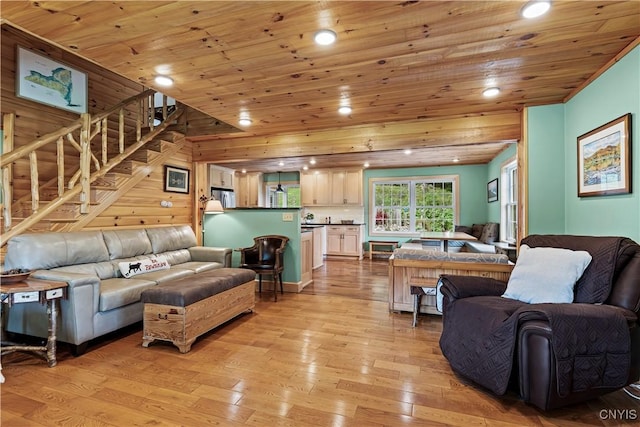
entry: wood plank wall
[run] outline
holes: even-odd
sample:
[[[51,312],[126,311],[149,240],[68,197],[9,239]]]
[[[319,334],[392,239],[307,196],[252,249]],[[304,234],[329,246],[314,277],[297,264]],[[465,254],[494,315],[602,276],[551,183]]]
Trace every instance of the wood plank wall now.
[[[16,65],[15,60],[18,45],[38,52],[88,73],[89,113],[98,113],[133,95],[142,92],[146,87],[75,56],[71,53],[43,41],[5,24],[1,29],[1,76],[0,81],[1,113],[15,113],[15,148],[21,147],[38,137],[58,129],[77,119],[77,114],[24,99],[16,97],[15,86]],[[92,222],[87,228],[102,228],[107,229],[116,227],[179,224],[192,224],[193,204],[191,196],[177,193],[164,193],[163,188],[163,164],[150,171],[145,179]],[[15,200],[30,191],[28,160],[15,162],[12,185]],[[55,176],[56,167],[55,143],[50,148],[39,154],[39,181],[45,182]],[[192,168],[192,144],[187,142],[183,149],[172,158],[171,165],[188,169]],[[65,162],[69,170],[77,166],[77,157],[71,155],[71,150],[66,149]],[[172,201],[173,207],[161,208],[160,204],[162,200]],[[191,174],[191,188],[193,188],[193,174]]]

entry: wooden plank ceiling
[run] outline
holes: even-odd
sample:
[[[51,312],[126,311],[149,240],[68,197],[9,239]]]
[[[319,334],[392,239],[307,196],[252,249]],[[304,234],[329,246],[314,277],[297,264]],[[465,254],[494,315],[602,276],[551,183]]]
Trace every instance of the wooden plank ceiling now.
[[[361,165],[367,161],[374,167],[450,164],[455,158],[462,164],[487,163],[508,144],[520,139],[520,113],[523,107],[562,102],[574,94],[621,51],[637,44],[640,33],[640,1],[557,1],[546,16],[528,21],[519,17],[524,1],[350,1],[241,2],[233,1],[160,2],[156,1],[48,1],[2,2],[2,22],[21,28],[130,79],[155,88],[200,111],[242,130],[233,134],[189,133],[194,142],[194,160],[222,164],[239,169],[271,171],[298,170],[314,155],[318,167]],[[338,41],[332,46],[316,46],[311,38],[319,28],[330,28],[338,34]],[[163,68],[176,82],[171,89],[157,87],[152,79]],[[488,86],[500,86],[501,94],[489,100],[480,93]],[[242,111],[248,113],[253,123],[244,129],[236,124]],[[354,108],[348,117],[336,112],[342,100]],[[402,154],[404,149],[412,149],[412,155]]]

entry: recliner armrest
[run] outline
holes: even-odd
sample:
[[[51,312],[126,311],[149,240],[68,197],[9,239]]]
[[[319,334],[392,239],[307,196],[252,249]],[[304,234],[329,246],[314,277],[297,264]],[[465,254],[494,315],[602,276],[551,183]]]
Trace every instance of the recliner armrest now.
[[[476,276],[441,275],[442,286],[440,288],[441,293],[451,301],[458,299],[476,296],[499,296],[503,294],[506,289],[507,283],[502,281],[491,278]]]

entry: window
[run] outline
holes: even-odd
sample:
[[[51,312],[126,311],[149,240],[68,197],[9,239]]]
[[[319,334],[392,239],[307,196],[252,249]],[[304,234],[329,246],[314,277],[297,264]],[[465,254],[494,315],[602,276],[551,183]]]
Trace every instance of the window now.
[[[458,217],[457,205],[458,181],[457,176],[442,176],[438,177],[401,179],[372,179],[371,183],[370,208],[372,235],[413,233],[425,231],[454,231],[454,227]]]
[[[516,243],[518,226],[517,219],[518,182],[517,173],[517,163],[514,158],[503,165],[501,169],[501,179],[502,183],[501,194],[501,227],[500,234],[502,238],[501,240],[512,243]]]
[[[269,203],[269,207],[301,207],[300,190],[300,185],[288,185],[282,184],[283,192],[276,192],[277,185],[271,185],[267,186],[267,199]]]

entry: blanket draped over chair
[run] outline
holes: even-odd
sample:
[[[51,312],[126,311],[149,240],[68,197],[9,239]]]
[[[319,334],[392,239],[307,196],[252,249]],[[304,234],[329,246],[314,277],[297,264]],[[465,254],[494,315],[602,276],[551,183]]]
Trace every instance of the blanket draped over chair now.
[[[611,306],[580,304],[559,305],[555,304],[526,304],[504,298],[477,297],[470,299],[461,299],[447,308],[449,316],[444,317],[445,324],[440,342],[441,349],[454,370],[484,386],[499,396],[506,392],[513,367],[517,329],[521,320],[542,319],[550,322],[552,333],[552,342],[556,359],[558,386],[558,394],[564,396],[571,392],[586,390],[593,387],[623,387],[627,378],[630,360],[630,342],[628,321],[623,314],[626,310]],[[454,332],[461,329],[476,331],[462,342],[459,335]],[[502,316],[495,316],[498,311]]]
[[[540,320],[548,323],[551,336],[550,341],[555,361],[557,394],[561,396],[594,388],[620,388],[627,384],[631,360],[631,340],[629,330],[637,321],[636,312],[606,303],[619,270],[636,254],[637,243],[625,238],[600,238],[592,243],[589,237],[575,236],[570,240],[562,237],[558,239],[557,247],[575,250],[588,250],[593,259],[574,289],[575,301],[570,304],[529,304],[502,297],[507,284],[491,279],[442,275],[442,292],[445,298],[443,330],[440,340],[441,350],[455,371],[499,395],[505,394],[511,379],[517,379],[517,357],[516,352],[519,326],[524,322]],[[531,236],[522,241],[530,246],[555,246],[554,236]]]

